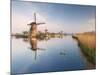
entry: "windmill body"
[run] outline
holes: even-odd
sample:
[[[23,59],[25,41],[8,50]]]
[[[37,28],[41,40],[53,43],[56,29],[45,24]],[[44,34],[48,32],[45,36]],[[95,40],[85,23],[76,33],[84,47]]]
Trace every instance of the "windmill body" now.
[[[30,37],[34,37],[32,38],[37,37],[37,25],[46,24],[44,23],[37,23],[36,20],[36,13],[34,13],[34,22],[32,22],[29,24],[27,25],[31,25],[30,30]]]
[[[36,37],[37,35],[37,25],[33,23],[32,25],[31,23],[30,33],[31,38],[32,37]]]

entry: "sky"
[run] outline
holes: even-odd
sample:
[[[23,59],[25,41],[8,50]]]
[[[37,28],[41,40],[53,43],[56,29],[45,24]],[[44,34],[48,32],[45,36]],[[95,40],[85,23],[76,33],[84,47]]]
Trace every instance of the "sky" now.
[[[12,33],[20,33],[24,31],[29,31],[30,27],[30,26],[26,25],[32,22],[34,22],[34,13],[36,13],[37,23],[44,22],[47,24],[39,25],[38,27],[38,31],[45,31],[43,30],[48,29],[49,32],[58,32],[62,31],[66,33],[78,33],[82,32],[95,31],[96,13],[96,8],[95,6],[83,5],[77,5],[65,4],[49,3],[43,3],[35,2],[19,1],[12,1]]]

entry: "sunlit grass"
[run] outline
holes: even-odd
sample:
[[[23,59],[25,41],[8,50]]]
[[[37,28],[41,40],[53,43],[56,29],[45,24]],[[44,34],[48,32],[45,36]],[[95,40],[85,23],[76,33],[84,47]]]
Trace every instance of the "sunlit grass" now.
[[[86,46],[90,48],[96,48],[96,42],[95,38],[96,38],[94,34],[84,34],[80,35],[77,35],[79,41]]]
[[[88,60],[92,62],[94,65],[96,62],[96,38],[95,34],[77,34],[79,35],[75,35],[72,37],[78,40],[79,47],[83,50],[81,51],[86,55]]]

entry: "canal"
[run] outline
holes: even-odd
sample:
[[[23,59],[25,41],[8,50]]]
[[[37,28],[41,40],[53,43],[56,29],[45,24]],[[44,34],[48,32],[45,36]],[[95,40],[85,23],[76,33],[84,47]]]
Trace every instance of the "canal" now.
[[[16,73],[29,73],[46,72],[62,71],[77,70],[82,70],[86,69],[91,68],[91,66],[89,62],[88,62],[78,46],[78,44],[76,40],[71,37],[73,36],[69,35],[67,36],[66,36],[62,38],[47,38],[42,40],[38,40],[34,38],[30,39],[30,40],[26,38],[27,39],[19,38],[20,39],[16,38],[12,38],[12,58],[11,56],[12,60],[10,61],[12,61],[11,68],[11,72],[15,74]]]

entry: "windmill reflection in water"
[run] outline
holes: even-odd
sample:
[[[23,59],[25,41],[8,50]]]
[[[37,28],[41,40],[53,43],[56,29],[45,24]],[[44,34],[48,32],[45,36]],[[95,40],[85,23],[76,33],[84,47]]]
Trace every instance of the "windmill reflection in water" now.
[[[34,50],[35,56],[35,61],[37,57],[37,51],[39,50],[43,51],[41,50],[46,50],[42,48],[38,48],[37,43],[37,38],[30,38],[30,42],[31,48],[30,48],[33,52]]]

